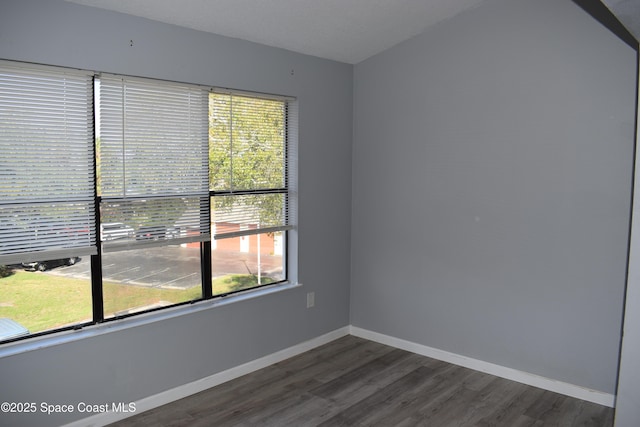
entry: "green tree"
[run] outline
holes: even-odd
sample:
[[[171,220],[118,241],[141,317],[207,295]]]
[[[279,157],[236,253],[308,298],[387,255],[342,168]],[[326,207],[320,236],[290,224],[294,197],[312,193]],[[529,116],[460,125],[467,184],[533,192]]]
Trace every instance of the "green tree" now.
[[[284,189],[286,185],[286,139],[285,130],[286,105],[284,101],[215,93],[209,97],[209,180],[211,189],[218,192],[230,192],[248,190]],[[243,209],[251,215],[255,216],[254,220],[264,226],[281,224],[284,211],[285,194],[281,193],[236,196],[214,197],[215,212],[229,213],[233,210]]]

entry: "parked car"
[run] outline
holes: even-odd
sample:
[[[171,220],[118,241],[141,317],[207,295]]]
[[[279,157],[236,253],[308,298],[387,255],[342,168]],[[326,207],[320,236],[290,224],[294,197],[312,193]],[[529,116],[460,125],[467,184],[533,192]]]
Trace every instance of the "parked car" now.
[[[144,226],[140,227],[136,234],[136,240],[156,240],[165,239],[167,236],[167,227],[160,225],[155,225],[151,226]]]
[[[58,259],[45,261],[40,261],[25,263],[21,264],[25,270],[32,271],[45,271],[54,268],[62,266],[71,266],[75,264],[80,261],[80,257],[73,257],[69,258]]]
[[[184,237],[186,236],[186,232],[181,229],[181,227],[177,226],[173,226],[171,227],[167,227],[166,232],[166,238],[169,239],[173,239],[177,238]]]
[[[101,225],[101,241],[109,241],[118,239],[131,238],[135,235],[134,229],[122,223],[105,223]]]

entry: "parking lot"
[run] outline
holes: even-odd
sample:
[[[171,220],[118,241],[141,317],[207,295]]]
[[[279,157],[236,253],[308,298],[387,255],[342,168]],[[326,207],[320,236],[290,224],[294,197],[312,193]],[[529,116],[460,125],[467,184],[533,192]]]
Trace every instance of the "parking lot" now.
[[[140,250],[115,252],[103,254],[103,281],[143,286],[157,287],[169,289],[184,289],[201,285],[200,252],[199,248],[186,248],[178,246],[167,246]],[[257,274],[257,255],[253,254],[228,251],[213,251],[212,262],[214,277],[230,274]],[[90,266],[90,259],[88,256],[80,259],[75,265],[58,267],[44,272],[48,274],[79,278],[89,280],[91,275]],[[261,255],[262,275],[270,274],[275,275],[282,273],[281,257],[266,255]]]

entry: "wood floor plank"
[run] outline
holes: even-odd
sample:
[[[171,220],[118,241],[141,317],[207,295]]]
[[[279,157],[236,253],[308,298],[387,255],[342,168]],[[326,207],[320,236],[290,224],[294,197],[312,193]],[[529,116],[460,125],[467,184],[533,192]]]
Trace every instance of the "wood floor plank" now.
[[[438,375],[440,382],[429,391],[429,398],[419,400],[414,411],[414,418],[423,425],[434,425],[435,420],[439,419],[443,422],[448,419],[454,414],[455,418],[464,417],[468,417],[469,405],[469,401],[478,401],[480,397],[486,394],[486,390],[496,379],[494,378],[483,387],[479,387],[479,379],[484,379],[471,369],[457,367],[452,371],[450,370]],[[464,406],[464,411],[460,411],[460,405]]]
[[[433,425],[450,423],[454,420],[471,425],[470,418],[478,418],[488,411],[487,406],[489,406],[487,398],[493,390],[491,386],[496,383],[497,379],[496,379],[480,390],[473,390],[466,387],[462,381],[445,381],[431,399],[422,402],[422,404],[415,412],[414,418],[419,421],[421,425]],[[491,404],[490,408],[495,407]]]
[[[512,426],[513,427],[544,427],[544,422],[540,420],[537,420],[523,414],[518,417],[514,422]]]
[[[216,419],[216,424],[229,423],[233,424],[245,419],[247,420],[256,416],[256,414],[275,405],[280,405],[288,399],[297,396],[303,390],[317,386],[319,382],[312,378],[293,378],[290,380],[284,379],[275,383],[270,387],[265,388],[256,393],[248,389],[242,391],[234,396],[233,403],[224,408],[216,406],[209,408],[207,407],[188,413],[195,418],[203,417]]]
[[[580,401],[576,401],[572,399],[567,399],[564,406],[560,408],[560,415],[558,425],[569,425],[573,427],[595,427],[603,425],[607,422],[607,415],[611,412],[599,405],[588,402]],[[566,408],[571,400],[574,402],[575,412],[569,412]]]
[[[413,418],[417,423],[414,425],[427,426],[472,425],[467,421],[471,413],[469,403],[474,401],[479,394],[479,391],[469,389],[461,386],[450,390],[442,399],[439,399],[437,404],[429,405],[431,410],[425,413],[422,407],[414,413]]]
[[[368,381],[375,381],[376,377],[379,377],[379,373],[390,365],[396,364],[410,356],[410,353],[402,350],[396,349],[355,368],[332,380],[324,383],[320,386],[312,390],[315,395],[326,398],[339,398],[339,396],[350,392],[352,388]]]
[[[494,409],[487,415],[479,419],[475,424],[479,427],[486,427],[500,425],[508,426],[514,424],[527,409],[542,396],[545,390],[521,385],[520,389],[523,391],[516,393],[510,398],[505,399],[504,404],[496,404]]]
[[[611,427],[613,423],[613,409],[521,384],[352,336],[347,336],[299,355],[215,387],[113,424],[118,427],[173,426],[178,427],[273,426],[277,427],[338,426],[449,427],[493,426],[516,427]]]
[[[391,410],[391,407],[397,405],[403,396],[410,394],[414,396],[426,390],[433,379],[433,370],[421,366],[370,396],[350,406],[334,417],[318,425],[320,426],[351,425],[358,423],[365,425],[369,422],[377,422],[376,418],[384,416],[387,411]]]
[[[545,391],[540,399],[536,400],[524,413],[526,415],[534,419],[540,420],[550,425],[554,422],[554,418],[557,418],[559,414],[559,409],[566,399],[566,397],[557,393],[549,391]]]
[[[347,336],[338,340],[338,345],[334,347],[332,342],[287,360],[273,365],[289,373],[296,373],[305,371],[318,365],[330,366],[332,368],[316,375],[316,379],[322,382],[329,381],[342,375],[348,371],[393,350],[391,347],[363,339],[351,340]]]

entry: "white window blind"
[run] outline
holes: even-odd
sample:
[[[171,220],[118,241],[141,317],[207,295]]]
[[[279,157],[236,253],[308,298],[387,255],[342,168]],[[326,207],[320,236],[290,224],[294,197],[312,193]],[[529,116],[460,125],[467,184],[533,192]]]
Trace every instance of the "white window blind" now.
[[[0,62],[0,265],[96,254],[95,200],[94,196],[93,73],[32,65]]]
[[[144,79],[102,75],[99,84],[100,125],[99,134],[99,193],[101,197],[101,223],[121,223],[136,230],[134,237],[104,241],[104,251],[161,244],[176,244],[210,239],[209,229],[207,117],[207,91],[197,86]]]
[[[242,93],[214,93],[209,97],[209,115],[211,158],[210,184],[213,192],[212,205],[212,222],[216,228],[214,237],[218,239],[287,230],[295,226],[295,209],[296,155],[295,150],[297,138],[297,103],[290,98],[254,96]]]

